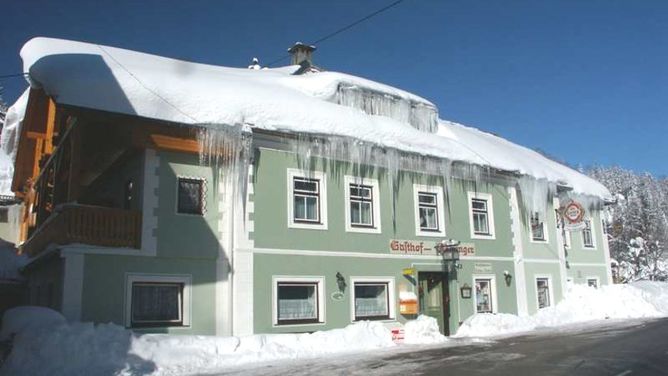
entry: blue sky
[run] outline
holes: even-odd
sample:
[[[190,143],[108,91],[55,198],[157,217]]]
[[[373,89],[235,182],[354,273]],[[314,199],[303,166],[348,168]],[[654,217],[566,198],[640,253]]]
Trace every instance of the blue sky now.
[[[545,1],[405,0],[402,4],[319,45],[314,62],[326,69],[354,74],[402,88],[429,99],[439,107],[442,118],[481,128],[575,165],[613,165],[668,176],[668,1],[580,0]],[[130,1],[118,0],[106,6],[94,1],[33,1],[5,0],[0,33],[0,75],[19,73],[22,68],[18,52],[25,41],[37,35],[88,41],[205,63],[245,67],[254,55],[265,63],[280,57],[296,41],[310,42],[393,1],[389,0],[301,1]],[[4,79],[0,83],[5,89],[5,101],[12,102],[27,85],[22,79]]]

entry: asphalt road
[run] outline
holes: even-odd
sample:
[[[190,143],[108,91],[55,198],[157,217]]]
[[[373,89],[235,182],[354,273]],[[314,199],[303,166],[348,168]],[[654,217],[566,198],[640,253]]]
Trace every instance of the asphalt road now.
[[[608,375],[618,376],[641,375],[668,375],[668,319],[646,321],[615,322],[607,325],[585,328],[573,328],[538,333],[533,335],[507,338],[481,342],[461,341],[451,341],[444,346],[409,349],[405,348],[383,353],[339,357],[269,365],[258,365],[250,369],[232,371],[228,374],[287,375],[436,375]]]

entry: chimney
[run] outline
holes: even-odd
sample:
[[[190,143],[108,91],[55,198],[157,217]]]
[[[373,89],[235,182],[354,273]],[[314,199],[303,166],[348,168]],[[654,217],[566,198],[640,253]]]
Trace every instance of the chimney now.
[[[317,47],[310,45],[306,45],[300,42],[297,42],[290,48],[288,50],[292,57],[291,62],[292,65],[300,65],[304,62],[307,62],[308,65],[312,65],[312,57],[313,51],[315,51]]]

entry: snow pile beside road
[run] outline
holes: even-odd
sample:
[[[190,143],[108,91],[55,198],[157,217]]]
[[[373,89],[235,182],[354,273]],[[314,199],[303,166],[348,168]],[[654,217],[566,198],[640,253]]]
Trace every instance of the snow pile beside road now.
[[[530,331],[537,328],[558,326],[589,321],[612,319],[644,318],[668,316],[668,283],[644,281],[628,284],[603,286],[597,289],[583,285],[575,285],[571,286],[564,300],[555,306],[542,309],[532,316],[521,317],[510,314],[478,314],[467,319],[462,325],[454,337],[485,337],[503,335]]]
[[[438,323],[436,319],[425,315],[420,315],[416,320],[408,321],[404,326],[404,344],[434,344],[446,342],[447,338],[440,333]]]
[[[233,366],[264,361],[305,358],[336,353],[354,352],[395,346],[390,330],[378,322],[362,322],[350,325],[345,328],[312,333],[292,334],[257,335],[242,337],[227,337],[151,334],[137,335],[122,327],[114,324],[66,323],[60,314],[47,308],[31,307],[21,307],[8,311],[4,319],[3,334],[6,326],[8,332],[16,333],[12,351],[1,370],[0,374],[51,375],[182,375],[221,372]]]

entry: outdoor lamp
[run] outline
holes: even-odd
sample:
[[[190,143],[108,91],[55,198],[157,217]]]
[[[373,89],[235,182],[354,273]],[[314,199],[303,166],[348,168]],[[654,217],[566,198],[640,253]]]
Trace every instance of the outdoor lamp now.
[[[343,293],[344,292],[347,285],[343,276],[340,272],[337,272],[336,275],[336,280],[339,291]]]
[[[504,278],[507,286],[509,287],[511,284],[512,280],[512,276],[508,270],[505,270],[503,274],[504,274]]]

